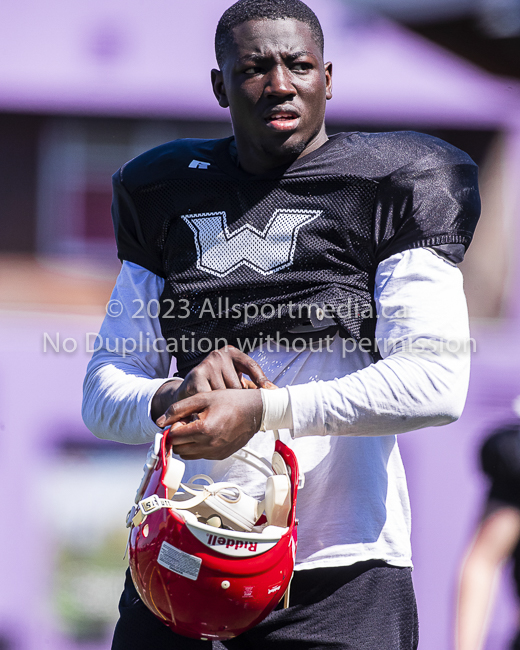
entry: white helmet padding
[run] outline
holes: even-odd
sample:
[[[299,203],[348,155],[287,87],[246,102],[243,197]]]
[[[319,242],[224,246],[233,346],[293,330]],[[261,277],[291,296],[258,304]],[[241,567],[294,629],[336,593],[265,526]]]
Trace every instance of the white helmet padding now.
[[[232,456],[251,465],[267,476],[264,500],[260,501],[246,494],[238,485],[228,482],[215,482],[206,474],[198,474],[190,478],[188,482],[181,483],[185,470],[185,464],[181,459],[174,458],[170,449],[166,458],[166,467],[162,481],[168,492],[168,499],[159,499],[156,495],[145,499],[140,499],[147,485],[146,477],[153,464],[153,457],[158,458],[163,434],[159,433],[149,453],[144,468],[145,474],[136,495],[136,505],[129,514],[127,525],[139,525],[148,514],[160,508],[171,508],[180,514],[192,526],[196,523],[239,532],[260,533],[267,527],[276,527],[285,528],[291,508],[291,485],[288,467],[280,454],[274,451],[271,463],[251,450],[244,447]],[[264,511],[265,519],[261,521]]]
[[[200,474],[191,477],[187,483],[182,483],[186,463],[173,457],[170,451],[167,457],[167,465],[163,481],[168,490],[168,494],[173,510],[192,512],[200,523],[206,523],[213,518],[210,525],[248,532],[262,532],[253,529],[265,510],[267,525],[286,527],[291,505],[290,493],[291,487],[287,468],[281,456],[275,451],[271,465],[246,447],[234,457],[254,466],[265,474],[269,474],[266,482],[265,499],[260,501],[246,494],[238,485],[227,482],[214,482],[208,475]],[[252,456],[256,462],[250,461]]]

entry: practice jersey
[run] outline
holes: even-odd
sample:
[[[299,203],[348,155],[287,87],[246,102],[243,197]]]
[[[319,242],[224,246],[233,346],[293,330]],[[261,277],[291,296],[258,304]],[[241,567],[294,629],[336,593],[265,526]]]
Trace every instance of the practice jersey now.
[[[160,302],[161,330],[182,374],[199,362],[210,350],[228,343],[248,352],[247,343],[261,335],[278,337],[309,321],[315,326],[334,324],[344,338],[373,341],[376,318],[373,295],[375,273],[379,263],[396,253],[419,247],[448,247],[459,262],[471,240],[479,212],[476,166],[465,153],[435,138],[410,132],[370,134],[344,133],[331,137],[323,146],[285,168],[255,177],[238,168],[233,154],[234,140],[181,140],[162,145],[130,161],[114,175],[113,217],[119,258],[137,264],[166,280]]]

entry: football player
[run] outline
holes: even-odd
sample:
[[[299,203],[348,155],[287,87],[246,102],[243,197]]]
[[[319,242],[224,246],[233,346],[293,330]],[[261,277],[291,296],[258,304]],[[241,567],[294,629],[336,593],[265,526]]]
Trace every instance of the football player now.
[[[114,176],[113,220],[122,267],[110,302],[118,316],[107,315],[100,333],[105,345],[94,354],[85,378],[83,416],[87,425],[97,436],[132,444],[149,441],[168,425],[173,449],[193,470],[246,482],[253,496],[259,489],[254,472],[246,476],[229,457],[245,445],[266,456],[272,453],[273,428],[294,451],[307,480],[298,502],[299,542],[289,608],[275,610],[260,625],[223,644],[230,648],[326,648],[409,649],[418,647],[417,616],[411,576],[410,513],[406,482],[395,434],[456,421],[463,409],[469,378],[468,320],[461,275],[456,266],[470,242],[479,214],[476,166],[466,154],[437,139],[418,133],[341,133],[328,138],[324,123],[326,101],[332,98],[332,64],[323,60],[323,33],[315,14],[301,0],[239,0],[221,16],[215,39],[218,68],[212,71],[213,90],[220,106],[230,111],[234,136],[220,140],[180,140],[157,147],[124,165]],[[128,577],[112,648],[125,650],[210,647],[210,643],[177,636],[144,607]],[[177,377],[168,378],[171,355],[177,360]]]

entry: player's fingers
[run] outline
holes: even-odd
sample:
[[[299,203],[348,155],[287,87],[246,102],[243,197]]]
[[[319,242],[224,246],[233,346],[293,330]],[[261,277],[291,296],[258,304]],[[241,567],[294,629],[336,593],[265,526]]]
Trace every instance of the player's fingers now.
[[[195,421],[183,424],[175,423],[171,426],[168,436],[168,443],[172,445],[172,447],[177,447],[180,445],[200,443],[206,441],[205,436],[201,433],[204,427],[203,422],[199,420],[195,420]]]
[[[184,394],[185,397],[194,395],[203,392],[208,392],[214,390],[222,390],[226,388],[240,388],[239,381],[236,375],[236,371],[226,349],[213,350],[203,361],[190,371],[185,381],[187,388]]]
[[[179,401],[171,405],[164,414],[157,419],[156,424],[162,428],[175,423],[185,418],[189,419],[193,415],[203,410],[208,404],[207,397],[209,393],[201,393]]]
[[[222,390],[228,388],[241,388],[240,381],[237,371],[234,365],[228,349],[222,348],[211,352],[204,360],[189,373],[186,381],[187,389],[183,395],[185,397],[194,395],[200,392],[206,392],[214,390]]]
[[[235,368],[242,373],[247,374],[257,387],[267,387],[267,384],[272,384],[266,377],[264,372],[259,364],[244,353],[234,348],[232,348],[231,354]]]
[[[212,391],[212,387],[207,376],[203,373],[191,371],[185,381],[185,388],[183,394],[183,398],[195,395],[199,393],[208,392]]]
[[[193,444],[187,444],[176,447],[178,446],[172,447],[172,452],[181,458],[181,459],[186,460],[195,460],[205,458],[204,452],[201,452],[198,447]]]
[[[271,389],[275,389],[278,387],[268,380],[264,381],[262,386],[257,386],[254,382],[249,379],[246,379],[240,372],[239,374],[241,385],[243,389],[255,389],[262,388]]]
[[[202,447],[199,445],[189,444],[172,447],[173,452],[181,458],[186,461],[190,460],[207,459],[217,460],[221,459],[215,451],[208,447]]]
[[[237,372],[237,370],[230,359],[227,364],[222,369],[222,375],[221,375],[225,385],[224,388],[241,389],[242,387],[241,378],[241,374]]]
[[[182,430],[185,427],[180,423],[175,423],[170,429],[168,436],[168,443],[173,453],[186,460],[193,458],[198,457],[200,445],[196,445],[195,441],[191,439],[193,437],[185,435]]]
[[[242,376],[241,379],[241,384],[243,389],[256,389],[258,388],[255,383],[248,379]]]
[[[237,389],[241,388],[240,379],[233,362],[230,350],[226,348],[221,348],[210,353],[204,362],[210,383],[213,390],[219,390],[227,388]]]

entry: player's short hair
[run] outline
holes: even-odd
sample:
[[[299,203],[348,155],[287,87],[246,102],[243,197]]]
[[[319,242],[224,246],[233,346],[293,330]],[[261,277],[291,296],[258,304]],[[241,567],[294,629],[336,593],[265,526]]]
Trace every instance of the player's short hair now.
[[[312,10],[300,0],[239,0],[225,11],[218,23],[215,38],[215,51],[218,64],[221,68],[227,51],[233,41],[232,30],[246,21],[268,19],[274,20],[281,19],[296,19],[308,25],[315,40],[323,54],[324,46],[324,38],[320,22]]]

